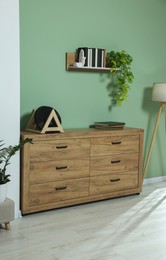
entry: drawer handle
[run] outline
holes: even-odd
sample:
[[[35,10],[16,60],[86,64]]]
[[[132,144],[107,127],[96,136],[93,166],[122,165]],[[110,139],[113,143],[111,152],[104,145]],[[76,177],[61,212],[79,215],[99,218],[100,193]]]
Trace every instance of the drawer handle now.
[[[65,149],[69,146],[65,145],[61,145],[63,146],[56,146],[57,149]]]
[[[112,144],[113,145],[121,144],[121,141],[113,141]]]
[[[120,178],[116,178],[118,179],[111,179],[110,182],[116,182],[120,181]]]
[[[67,166],[60,166],[58,167],[57,165],[56,170],[60,170],[67,169]]]
[[[66,186],[62,186],[60,187],[55,187],[55,190],[58,190],[56,191],[60,190],[64,190],[68,187]]]
[[[111,161],[111,163],[120,163],[122,161],[120,160],[115,160]]]

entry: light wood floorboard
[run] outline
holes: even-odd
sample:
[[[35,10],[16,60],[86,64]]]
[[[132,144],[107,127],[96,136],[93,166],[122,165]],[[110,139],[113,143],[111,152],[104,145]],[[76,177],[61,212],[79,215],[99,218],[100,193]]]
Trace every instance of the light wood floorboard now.
[[[130,196],[121,198],[92,203],[50,211],[25,216],[11,222],[11,230],[7,231],[3,228],[0,229],[0,259],[3,260],[64,260],[166,260],[166,182],[143,186],[143,192],[139,195]]]

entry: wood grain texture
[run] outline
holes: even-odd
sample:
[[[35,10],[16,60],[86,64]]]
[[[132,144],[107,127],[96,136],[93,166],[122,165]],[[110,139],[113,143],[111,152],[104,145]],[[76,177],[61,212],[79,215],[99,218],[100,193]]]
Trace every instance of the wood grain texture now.
[[[63,133],[57,134],[48,134],[22,133],[21,138],[31,137],[33,140],[33,144],[28,144],[21,150],[21,209],[23,214],[56,208],[83,203],[139,193],[142,191],[142,160],[143,138],[143,129],[131,129],[126,128],[122,130],[113,130],[75,129],[71,129],[67,130]]]

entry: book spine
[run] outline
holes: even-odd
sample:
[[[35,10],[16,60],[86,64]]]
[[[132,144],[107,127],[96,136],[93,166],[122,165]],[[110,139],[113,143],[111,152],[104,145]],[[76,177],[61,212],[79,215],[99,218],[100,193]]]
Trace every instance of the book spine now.
[[[104,49],[104,67],[106,67],[106,49]]]
[[[89,48],[88,51],[88,67],[92,67],[92,48]]]
[[[96,47],[95,52],[95,67],[97,67],[98,63],[98,49]]]
[[[101,67],[104,67],[104,49],[102,49],[101,56]]]
[[[101,67],[102,57],[102,49],[98,49],[98,58],[97,67]]]
[[[95,48],[92,48],[92,67],[95,67]]]

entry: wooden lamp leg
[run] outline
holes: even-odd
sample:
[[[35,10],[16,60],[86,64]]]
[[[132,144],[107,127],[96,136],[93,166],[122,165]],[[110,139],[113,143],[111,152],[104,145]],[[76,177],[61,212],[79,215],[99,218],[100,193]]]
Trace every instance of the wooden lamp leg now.
[[[6,223],[5,222],[5,226],[6,230],[10,230],[10,222]]]
[[[153,133],[151,142],[147,158],[143,174],[143,181],[144,179],[144,178],[146,174],[147,169],[149,162],[152,149],[156,133],[158,126],[159,121],[161,112],[162,110],[163,103],[160,103],[160,106],[158,114],[156,121],[156,122]]]

